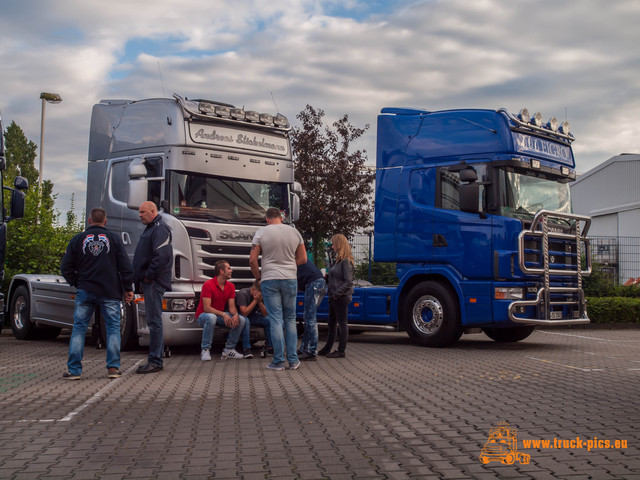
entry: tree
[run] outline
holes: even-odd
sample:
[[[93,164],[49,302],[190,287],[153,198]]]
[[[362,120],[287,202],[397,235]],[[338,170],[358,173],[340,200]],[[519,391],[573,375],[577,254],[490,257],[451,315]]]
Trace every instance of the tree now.
[[[36,155],[36,145],[28,140],[19,126],[13,122],[7,129],[5,139],[7,166],[4,185],[11,187],[16,176],[21,175],[29,180],[30,188],[26,193],[26,205],[24,218],[13,222],[8,226],[5,268],[5,279],[2,287],[5,292],[13,275],[23,273],[59,274],[60,260],[71,237],[83,229],[83,225],[72,215],[68,215],[66,224],[62,226],[58,224],[60,213],[54,208],[56,196],[52,194],[53,184],[50,180],[43,180],[42,197],[37,187],[38,171],[34,166]]]
[[[363,168],[367,158],[365,150],[357,150],[350,152],[352,142],[361,137],[369,127],[357,128],[350,124],[347,114],[332,124],[332,128],[323,124],[324,111],[308,105],[297,116],[301,123],[301,127],[294,127],[291,134],[297,180],[302,185],[301,214],[296,226],[304,237],[311,240],[310,247],[314,260],[318,266],[323,266],[324,250],[324,242],[335,233],[341,233],[349,237],[359,230],[371,226],[373,181],[375,174]]]

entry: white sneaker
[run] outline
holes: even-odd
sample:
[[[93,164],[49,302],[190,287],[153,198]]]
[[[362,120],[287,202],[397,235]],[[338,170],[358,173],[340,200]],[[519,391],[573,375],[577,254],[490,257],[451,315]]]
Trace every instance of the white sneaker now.
[[[242,354],[238,352],[234,349],[229,349],[225,348],[222,353],[221,358],[222,359],[242,359],[244,358],[243,354]]]
[[[203,349],[201,353],[201,360],[204,361],[208,361],[212,360],[210,353],[211,352],[207,349]]]

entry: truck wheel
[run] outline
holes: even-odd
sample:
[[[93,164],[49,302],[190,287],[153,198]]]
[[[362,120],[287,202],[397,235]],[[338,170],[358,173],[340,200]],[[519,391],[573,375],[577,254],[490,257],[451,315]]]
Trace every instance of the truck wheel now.
[[[535,328],[535,326],[525,325],[527,326],[522,326],[506,328],[484,328],[483,331],[488,337],[497,342],[502,343],[518,342],[526,338],[531,335]]]
[[[120,324],[121,346],[121,351],[131,351],[139,346],[138,342],[137,329],[135,326],[135,321],[133,309],[133,305],[122,301],[123,305]],[[107,341],[106,326],[100,314],[96,310],[96,319],[99,319],[100,332],[102,343],[106,349]]]
[[[28,289],[22,285],[17,287],[11,298],[10,309],[10,324],[14,335],[17,339],[24,340],[33,338],[35,330],[35,326],[30,319],[30,297]]]
[[[413,341],[422,346],[435,347],[443,347],[451,345],[459,339],[462,333],[458,304],[453,294],[443,284],[433,281],[426,281],[418,284],[411,289],[407,298],[405,313],[408,317],[406,324],[407,333]]]

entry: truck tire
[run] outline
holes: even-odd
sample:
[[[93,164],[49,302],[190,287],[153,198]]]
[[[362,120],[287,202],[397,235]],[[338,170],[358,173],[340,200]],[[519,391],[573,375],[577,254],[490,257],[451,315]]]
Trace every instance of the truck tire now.
[[[137,331],[133,307],[133,304],[128,304],[123,301],[122,303],[120,327],[121,343],[121,351],[129,351],[135,349],[139,346]],[[97,308],[95,315],[99,323],[102,344],[106,349],[107,342],[106,327]]]
[[[493,340],[500,343],[508,343],[521,341],[528,337],[535,330],[535,326],[525,325],[526,326],[521,326],[506,328],[484,328],[483,330],[486,335]]]
[[[456,342],[460,337],[462,333],[458,303],[454,296],[449,289],[439,282],[431,281],[424,281],[414,286],[409,293],[405,309],[405,315],[407,316],[406,329],[410,338],[419,345],[431,347],[446,347]]]
[[[30,295],[26,286],[21,285],[16,288],[11,297],[10,310],[10,316],[9,320],[14,335],[17,339],[26,340],[34,338],[35,331],[36,329],[30,318]]]

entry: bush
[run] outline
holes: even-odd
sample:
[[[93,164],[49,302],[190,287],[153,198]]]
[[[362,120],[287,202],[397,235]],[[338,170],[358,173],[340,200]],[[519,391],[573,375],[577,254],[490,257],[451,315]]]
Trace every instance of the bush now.
[[[587,297],[587,309],[588,315],[592,323],[636,323],[640,322],[640,298],[618,297]]]
[[[398,280],[396,274],[396,263],[376,262],[372,262],[371,267],[371,278],[369,278],[369,262],[365,261],[356,265],[355,270],[355,278],[371,281],[370,282],[375,285],[398,285]]]

